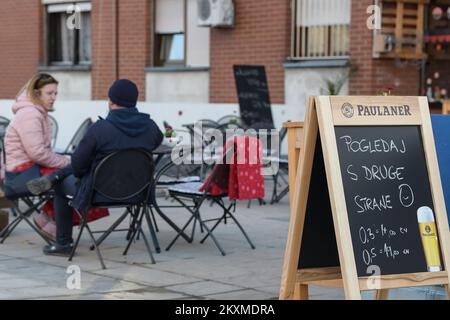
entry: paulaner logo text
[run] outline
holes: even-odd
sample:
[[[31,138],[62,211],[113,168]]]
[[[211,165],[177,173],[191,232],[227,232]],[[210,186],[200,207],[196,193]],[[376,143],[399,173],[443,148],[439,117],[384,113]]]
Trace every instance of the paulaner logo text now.
[[[358,105],[357,108],[359,117],[360,116],[412,116],[411,112],[410,111],[410,106],[406,105],[400,106],[370,106]]]

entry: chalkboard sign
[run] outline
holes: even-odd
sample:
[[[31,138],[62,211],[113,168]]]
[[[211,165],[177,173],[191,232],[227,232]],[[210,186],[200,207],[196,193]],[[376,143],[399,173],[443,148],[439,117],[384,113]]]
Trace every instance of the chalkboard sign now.
[[[252,65],[234,65],[234,73],[240,110],[240,116],[247,127],[257,129],[273,129],[274,125],[271,108],[268,84],[264,66]]]
[[[307,298],[307,286],[311,284],[332,285],[340,284],[344,287],[346,299],[361,299],[361,290],[368,290],[443,284],[449,284],[450,246],[448,223],[427,99],[423,97],[369,97],[322,96],[310,99],[304,125],[304,138],[298,162],[297,182],[289,188],[293,190],[291,217],[280,294],[280,299]],[[325,184],[329,192],[324,191]]]
[[[379,266],[382,275],[424,272],[428,271],[419,228],[417,214],[418,209],[425,206],[434,210],[420,129],[418,126],[372,126],[370,127],[336,127],[335,131],[349,222],[358,276],[367,276],[367,268],[372,265]]]
[[[339,266],[339,260],[333,223],[332,213],[327,184],[325,168],[322,150],[320,141],[320,137],[317,137],[317,142],[314,156],[311,181],[310,184],[306,210],[305,225],[301,243],[300,256],[298,263],[298,269],[325,267],[334,267]]]

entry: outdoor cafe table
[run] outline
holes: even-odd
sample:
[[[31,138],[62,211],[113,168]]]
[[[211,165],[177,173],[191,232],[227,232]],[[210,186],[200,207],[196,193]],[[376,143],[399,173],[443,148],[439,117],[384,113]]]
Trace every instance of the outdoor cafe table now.
[[[156,169],[158,164],[165,156],[169,156],[172,152],[173,147],[165,145],[161,145],[155,149],[152,153],[156,157],[154,160],[154,165]],[[160,209],[155,202],[153,205],[160,217],[174,229],[178,233],[180,233],[183,238],[189,242],[190,238],[166,215]],[[155,244],[155,248],[156,252],[160,253],[160,248],[158,243],[156,240]],[[156,198],[156,184],[152,187],[154,188],[153,193]],[[157,176],[158,172],[154,172],[154,176]]]
[[[153,150],[152,154],[156,156],[156,160],[155,158],[154,161],[155,167],[161,160],[164,156],[169,155],[172,153],[172,149],[174,148],[166,145],[162,145],[162,144],[159,146],[154,150]]]

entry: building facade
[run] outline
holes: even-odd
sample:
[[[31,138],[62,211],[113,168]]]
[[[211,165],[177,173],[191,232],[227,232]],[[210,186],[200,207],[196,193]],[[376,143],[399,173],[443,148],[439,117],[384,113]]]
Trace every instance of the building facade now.
[[[431,79],[433,95],[437,89],[442,97],[450,84],[447,59],[449,39],[444,37],[449,26],[441,25],[441,34],[427,33],[429,23],[428,18],[437,16],[433,9],[437,6],[443,10],[443,22],[450,20],[450,1],[429,0],[233,0],[234,24],[230,27],[211,27],[199,26],[199,15],[210,0],[103,0],[79,1],[56,0],[3,0],[0,15],[0,65],[3,75],[0,79],[0,99],[13,99],[24,82],[36,71],[49,72],[60,79],[60,100],[105,100],[108,87],[116,78],[129,78],[137,83],[141,93],[140,100],[149,102],[198,103],[237,103],[237,98],[232,68],[234,64],[250,64],[265,65],[272,103],[304,107],[307,95],[331,94],[374,95],[389,88],[399,95],[427,94],[426,81]],[[378,20],[371,20],[379,12],[381,30],[373,27]],[[415,32],[409,48],[407,35]],[[407,28],[407,23],[417,24]]]

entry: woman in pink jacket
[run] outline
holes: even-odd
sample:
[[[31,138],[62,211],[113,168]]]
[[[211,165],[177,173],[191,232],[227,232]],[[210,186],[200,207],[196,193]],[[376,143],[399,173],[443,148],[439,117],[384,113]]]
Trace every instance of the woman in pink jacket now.
[[[24,183],[29,175],[30,179],[36,178],[35,173],[46,169],[63,168],[70,164],[70,158],[54,153],[51,146],[52,126],[47,113],[54,111],[53,106],[57,96],[58,81],[48,74],[38,74],[31,78],[18,95],[16,102],[12,108],[14,116],[7,129],[5,137],[5,158],[6,168],[5,191],[6,196],[13,199],[23,196],[19,190],[26,190]],[[54,238],[56,231],[55,223],[43,213],[34,217],[34,223],[50,238]]]

